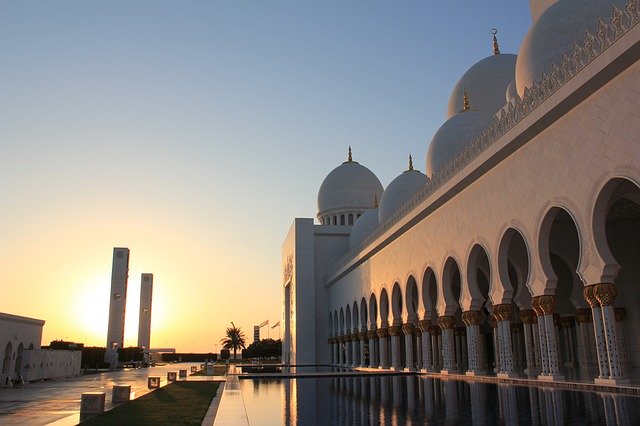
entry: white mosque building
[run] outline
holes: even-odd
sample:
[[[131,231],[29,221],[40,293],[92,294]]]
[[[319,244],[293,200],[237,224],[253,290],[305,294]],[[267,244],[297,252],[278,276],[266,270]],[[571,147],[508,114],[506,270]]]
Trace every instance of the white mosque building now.
[[[374,173],[351,157],[329,173],[319,189],[317,220],[296,218],[283,244],[283,360],[291,364],[325,364],[474,375],[496,374],[500,377],[534,377],[540,380],[590,379],[599,384],[621,384],[638,377],[640,366],[640,29],[640,0],[529,0],[533,21],[517,55],[501,53],[494,37],[494,53],[466,70],[453,89],[447,108],[447,119],[430,141],[426,158],[426,175],[411,165],[384,189]]]

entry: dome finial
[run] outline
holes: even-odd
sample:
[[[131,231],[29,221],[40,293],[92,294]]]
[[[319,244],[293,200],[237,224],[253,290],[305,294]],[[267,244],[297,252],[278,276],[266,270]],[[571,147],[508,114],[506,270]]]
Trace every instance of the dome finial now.
[[[378,197],[377,199],[377,194],[374,194],[374,201],[373,208],[378,208],[379,206]]]
[[[468,95],[466,90],[464,90],[463,95],[463,108],[462,112],[469,111],[470,109],[469,100]]]
[[[495,28],[491,29],[491,33],[493,36],[493,51],[494,55],[496,55],[500,54],[499,46],[498,43],[496,35],[497,34],[497,30],[498,29]]]
[[[412,156],[413,155],[409,154],[409,166],[408,170],[414,170]]]
[[[351,162],[353,161],[352,154],[352,150],[350,145],[348,148],[348,160],[346,161]]]

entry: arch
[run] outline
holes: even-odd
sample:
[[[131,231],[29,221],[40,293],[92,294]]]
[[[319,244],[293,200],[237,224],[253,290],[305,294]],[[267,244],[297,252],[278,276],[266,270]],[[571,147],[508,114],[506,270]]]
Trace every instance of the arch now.
[[[377,301],[376,297],[374,293],[372,293],[369,300],[369,317],[370,329],[373,330],[377,328],[378,322],[378,312]]]
[[[17,374],[19,374],[22,366],[23,353],[24,347],[23,343],[21,342],[18,347],[14,371]]]
[[[437,299],[437,281],[435,272],[431,267],[427,267],[423,275],[422,286],[422,300],[424,312],[424,319],[435,321],[437,315],[436,311]]]
[[[468,306],[463,309],[478,310],[484,305],[488,298],[489,288],[491,281],[491,268],[488,254],[484,246],[480,244],[475,244],[470,251],[467,262],[466,285],[469,299]]]
[[[334,312],[334,336],[338,336],[340,333],[338,319],[338,313],[336,309]]]
[[[344,311],[342,307],[340,309],[340,318],[339,316],[340,324],[340,335],[344,335],[345,333],[345,320]]]
[[[2,374],[10,374],[11,362],[13,349],[12,344],[11,342],[8,342],[5,348],[4,355],[2,370]]]
[[[516,302],[519,307],[529,307],[531,302],[530,283],[530,279],[531,273],[529,248],[522,232],[513,226],[505,230],[500,241],[498,251],[497,260],[498,279],[495,285],[500,287],[491,289],[492,299],[496,304]]]
[[[380,313],[381,327],[388,327],[389,323],[389,300],[386,288],[381,289],[380,302]]]
[[[407,313],[407,322],[417,323],[418,319],[419,298],[417,285],[414,277],[410,275],[407,281],[406,290],[405,292]]]
[[[392,289],[392,300],[391,302],[393,318],[393,325],[402,325],[403,310],[402,293],[399,283],[395,282]]]
[[[345,312],[345,333],[349,334],[350,333],[352,332],[352,327],[351,329],[352,321],[351,309],[350,305],[347,305]]]
[[[555,294],[558,279],[554,271],[550,254],[553,251],[565,253],[574,265],[578,265],[581,261],[581,255],[582,239],[575,218],[576,216],[563,207],[557,206],[553,206],[545,214],[541,224],[538,236],[538,249],[539,257],[545,279],[544,288],[538,290],[545,294]]]
[[[439,288],[440,291],[438,305],[438,313],[440,316],[447,315],[454,315],[460,306],[459,304],[461,289],[461,281],[460,270],[458,263],[454,257],[450,256],[445,262],[443,269],[442,285]]]
[[[360,303],[360,315],[361,329],[362,331],[366,331],[368,329],[367,324],[368,317],[367,308],[367,304],[366,300],[363,296]]]
[[[329,334],[331,337],[334,333],[333,315],[332,312],[329,312],[329,318],[328,316],[329,326]]]
[[[353,320],[352,325],[353,323],[352,333],[358,332],[360,329],[359,325],[360,323],[360,318],[359,313],[358,304],[355,300],[353,303],[352,314]]]

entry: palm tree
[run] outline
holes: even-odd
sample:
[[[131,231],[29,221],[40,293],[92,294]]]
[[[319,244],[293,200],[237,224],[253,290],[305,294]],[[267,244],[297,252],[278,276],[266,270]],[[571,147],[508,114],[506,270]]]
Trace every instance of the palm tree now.
[[[223,348],[228,350],[233,349],[234,359],[236,359],[236,353],[239,348],[245,349],[245,336],[241,329],[237,327],[231,321],[232,327],[226,328],[226,338],[221,339],[221,341]]]

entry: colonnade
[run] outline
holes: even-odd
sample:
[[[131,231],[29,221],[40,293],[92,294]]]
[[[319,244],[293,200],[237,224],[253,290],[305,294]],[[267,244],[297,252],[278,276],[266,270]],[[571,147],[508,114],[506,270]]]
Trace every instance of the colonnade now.
[[[519,309],[517,316],[511,303],[494,305],[488,319],[489,327],[481,322],[485,314],[477,310],[463,311],[460,319],[464,327],[456,326],[456,317],[449,315],[439,316],[435,322],[425,319],[400,325],[384,325],[331,336],[329,342],[332,346],[332,364],[341,366],[436,372],[447,374],[483,375],[492,372],[502,378],[522,376],[536,377],[540,380],[565,380],[564,372],[578,370],[583,377],[594,377],[597,384],[620,384],[628,381],[628,362],[622,324],[626,316],[624,309],[612,306],[617,294],[614,283],[603,283],[584,287],[583,296],[590,309],[579,307],[572,316],[555,315],[556,300],[554,295],[544,295],[532,298],[530,309]]]

